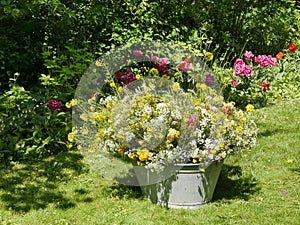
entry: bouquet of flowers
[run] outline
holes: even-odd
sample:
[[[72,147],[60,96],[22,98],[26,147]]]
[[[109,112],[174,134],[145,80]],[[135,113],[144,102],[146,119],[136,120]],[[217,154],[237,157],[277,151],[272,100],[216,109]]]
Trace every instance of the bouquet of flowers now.
[[[80,126],[75,127],[73,131],[78,137],[78,144],[80,148],[89,143],[85,148],[97,155],[102,155],[106,154],[137,165],[157,170],[161,169],[165,165],[179,162],[192,163],[197,163],[224,159],[230,154],[241,148],[252,148],[256,141],[256,125],[249,117],[249,113],[253,110],[253,106],[249,105],[246,112],[236,109],[233,102],[225,103],[217,88],[217,82],[213,75],[204,71],[202,65],[193,57],[182,57],[178,64],[172,65],[168,57],[160,57],[152,53],[146,54],[143,50],[135,49],[130,53],[136,58],[143,56],[149,60],[136,61],[132,60],[130,65],[123,67],[101,80],[104,84],[101,90],[87,94],[90,98],[86,101],[77,101],[86,103],[78,106],[80,110],[75,111],[77,120],[81,121]],[[90,132],[90,127],[94,127],[94,132]],[[91,139],[87,142],[86,135]]]

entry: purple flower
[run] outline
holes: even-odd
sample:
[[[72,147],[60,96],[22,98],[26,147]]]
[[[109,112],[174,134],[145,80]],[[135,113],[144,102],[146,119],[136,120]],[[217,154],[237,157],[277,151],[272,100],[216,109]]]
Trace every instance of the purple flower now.
[[[47,105],[48,105],[48,106],[50,110],[54,110],[56,109],[58,111],[62,110],[61,109],[60,107],[62,106],[62,102],[61,102],[57,100],[53,99],[54,100],[50,100]]]
[[[247,51],[242,55],[247,59],[245,60],[250,60],[251,62],[254,56],[252,52],[253,51]]]
[[[133,53],[133,55],[139,57],[137,56],[142,56],[144,53],[140,50],[134,50]]]
[[[209,87],[213,86],[216,81],[215,77],[213,75],[209,74],[207,74],[205,78],[205,81],[206,85],[211,86]]]
[[[147,70],[143,67],[140,68],[141,73],[143,73]]]

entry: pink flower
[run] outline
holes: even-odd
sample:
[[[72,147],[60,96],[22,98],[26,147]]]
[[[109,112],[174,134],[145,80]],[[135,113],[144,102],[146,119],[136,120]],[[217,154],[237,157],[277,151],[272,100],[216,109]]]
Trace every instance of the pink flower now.
[[[265,87],[266,86],[266,82],[260,82],[260,86]]]
[[[142,56],[144,53],[140,50],[134,50],[133,53],[134,56]]]
[[[238,84],[239,83],[235,80],[232,80],[231,84],[232,82],[232,86],[236,87]]]
[[[154,61],[159,60],[159,57],[155,55],[151,54],[149,58],[151,60],[149,61]]]
[[[56,109],[58,111],[62,110],[61,109],[60,107],[62,106],[62,102],[61,102],[57,100],[53,99],[54,100],[50,100],[47,105],[48,105],[48,106],[50,110],[54,110]]]
[[[253,51],[247,51],[242,55],[247,59],[245,60],[249,60],[252,61],[252,59],[254,56],[252,52]]]
[[[244,70],[246,65],[244,61],[243,60],[238,58],[238,60],[237,58],[234,64],[234,70],[235,68],[234,74],[237,76],[242,75],[244,74]]]
[[[246,64],[243,72],[247,77],[253,74],[254,70],[253,72],[252,66],[247,65]]]
[[[198,119],[195,117],[190,116],[189,118],[188,125],[189,126],[191,126],[192,125],[196,127],[197,123],[196,125]]]
[[[179,64],[178,69],[181,71],[186,71],[191,69],[190,65],[191,64],[185,61],[183,61],[183,62]]]
[[[267,68],[270,64],[274,66],[278,66],[278,65],[277,62],[276,64],[277,60],[274,56],[273,58],[271,55],[266,56],[268,55],[259,55],[255,58],[255,62],[261,66]]]
[[[165,66],[169,64],[169,62],[167,58],[160,58],[159,63],[160,66]]]

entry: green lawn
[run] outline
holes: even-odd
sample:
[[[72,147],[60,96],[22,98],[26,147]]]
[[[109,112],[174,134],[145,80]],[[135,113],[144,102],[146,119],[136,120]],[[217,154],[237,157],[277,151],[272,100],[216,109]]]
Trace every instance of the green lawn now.
[[[262,224],[299,224],[300,202],[300,170],[299,166],[300,146],[300,101],[280,102],[274,106],[256,110],[253,116],[260,129],[257,146],[250,152],[241,153],[226,159],[215,193],[213,202],[195,210],[186,210],[166,209],[148,202],[140,193],[137,188],[131,188],[117,185],[105,180],[98,174],[91,171],[78,152],[62,153],[40,162],[30,162],[22,164],[15,164],[8,168],[1,168],[0,175],[0,224],[19,224],[23,225],[46,224],[154,224]]]

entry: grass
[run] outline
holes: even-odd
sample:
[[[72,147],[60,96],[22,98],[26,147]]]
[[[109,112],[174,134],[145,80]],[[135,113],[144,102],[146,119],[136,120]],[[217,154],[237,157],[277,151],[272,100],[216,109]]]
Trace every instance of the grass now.
[[[260,129],[257,146],[250,152],[244,152],[226,159],[216,188],[213,202],[197,210],[184,210],[166,209],[150,203],[143,197],[138,189],[115,184],[102,178],[99,174],[92,171],[78,152],[61,153],[39,162],[30,162],[12,165],[8,168],[0,168],[0,224],[38,225],[43,224],[151,224],[262,224],[299,224],[300,200],[300,170],[299,165],[300,135],[300,101],[280,102],[274,106],[256,110],[253,116]]]

